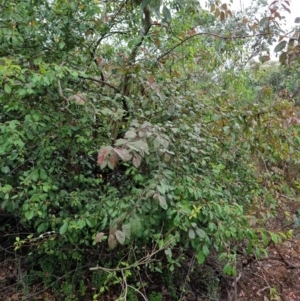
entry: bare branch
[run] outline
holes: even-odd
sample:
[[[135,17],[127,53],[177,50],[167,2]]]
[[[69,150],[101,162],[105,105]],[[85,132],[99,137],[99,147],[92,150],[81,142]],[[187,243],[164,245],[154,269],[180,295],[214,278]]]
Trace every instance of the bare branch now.
[[[116,92],[119,93],[120,91],[121,90],[111,84],[105,81],[97,79],[90,77],[77,76],[82,79],[89,80],[100,83],[104,85],[106,85],[112,89]]]

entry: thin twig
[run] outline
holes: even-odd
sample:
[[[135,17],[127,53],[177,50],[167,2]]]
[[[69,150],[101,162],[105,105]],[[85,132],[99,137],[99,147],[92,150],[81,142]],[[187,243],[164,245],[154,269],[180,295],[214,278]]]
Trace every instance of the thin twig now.
[[[121,91],[118,88],[107,82],[102,80],[96,79],[91,77],[77,76],[82,79],[89,80],[100,83],[106,85],[111,88],[116,92],[118,93]]]

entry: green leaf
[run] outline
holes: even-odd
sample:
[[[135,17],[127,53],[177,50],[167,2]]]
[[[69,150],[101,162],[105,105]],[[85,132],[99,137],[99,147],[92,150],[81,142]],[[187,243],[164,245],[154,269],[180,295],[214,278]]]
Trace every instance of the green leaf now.
[[[46,223],[42,223],[38,226],[37,231],[39,233],[41,233],[47,230],[47,224]]]
[[[260,23],[259,21],[260,26],[263,26],[267,23],[265,22],[269,22],[269,18],[267,17],[263,17],[260,21]]]
[[[47,175],[46,171],[43,169],[41,169],[40,172],[40,179],[42,180],[46,180],[48,176]]]
[[[223,274],[224,273],[228,275],[231,275],[232,271],[232,267],[230,263],[229,262],[224,266],[223,270]]]
[[[86,217],[85,221],[87,225],[88,225],[91,229],[93,226],[92,222],[88,219]]]
[[[170,258],[172,258],[172,252],[171,248],[167,248],[166,250],[165,248],[165,254]]]
[[[140,5],[140,8],[142,12],[143,12],[143,11],[148,4],[150,4],[151,0],[143,0]]]
[[[157,185],[157,191],[158,189],[159,193],[164,194],[166,193],[165,186],[163,185]]]
[[[156,137],[153,142],[153,145],[155,149],[158,149],[160,147],[161,143],[161,141],[159,137]]]
[[[286,62],[287,58],[287,52],[282,52],[279,57],[279,61],[283,66]]]
[[[60,41],[58,45],[59,47],[59,49],[63,49],[65,45],[64,41]]]
[[[67,232],[68,228],[68,221],[64,221],[63,225],[60,227],[59,232],[62,236],[63,235]]]
[[[132,48],[140,44],[141,42],[141,37],[135,37],[135,38],[129,41],[128,44],[128,48]]]
[[[278,237],[275,233],[269,232],[272,240],[276,245],[278,242]]]
[[[25,216],[27,220],[31,220],[32,219],[34,215],[34,211],[33,210],[29,210],[25,212]]]
[[[208,246],[207,245],[203,245],[202,249],[203,253],[206,257],[208,256],[210,252]]]
[[[167,210],[168,207],[165,197],[161,196],[163,195],[158,195],[158,198],[160,206],[164,209]]]
[[[140,237],[142,233],[142,228],[143,230],[141,220],[138,216],[134,215],[134,217],[130,218],[131,233],[134,235],[137,235],[135,236]]]
[[[275,49],[274,47],[274,52],[278,52],[284,49],[287,43],[287,41],[283,41],[285,40],[282,41],[276,45]]]
[[[46,192],[50,191],[49,190],[49,186],[48,185],[44,185],[43,187],[43,191]]]
[[[9,84],[8,86],[7,82],[4,86],[4,89],[6,93],[10,94],[11,92],[11,88]]]
[[[170,24],[172,19],[170,10],[165,6],[163,6],[163,12],[162,10],[163,14],[163,22],[165,22],[169,24],[169,22]]]
[[[202,229],[198,228],[195,229],[197,235],[201,238],[204,239],[206,236],[205,230],[204,232]]]
[[[10,172],[10,168],[8,166],[5,166],[1,167],[1,172],[5,174],[8,174]]]
[[[155,191],[154,190],[150,190],[146,193],[145,197],[148,198],[152,197],[155,193]]]
[[[269,244],[269,240],[267,236],[263,231],[261,234],[264,245],[265,246],[267,246]]]
[[[191,227],[188,232],[188,235],[191,240],[195,239],[195,232]]]
[[[36,113],[32,114],[32,116],[33,120],[37,122],[38,121],[40,120],[40,116]]]
[[[203,252],[201,251],[199,251],[197,255],[197,260],[200,265],[203,264],[206,258]]]

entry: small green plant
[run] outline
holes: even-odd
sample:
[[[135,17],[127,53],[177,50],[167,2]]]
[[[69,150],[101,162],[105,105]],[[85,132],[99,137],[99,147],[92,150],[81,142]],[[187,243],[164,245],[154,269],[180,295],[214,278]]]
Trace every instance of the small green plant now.
[[[134,290],[129,288],[127,294],[127,301],[138,301],[138,298],[135,291]]]
[[[158,292],[152,292],[149,297],[149,301],[161,301],[163,300],[162,295],[162,293]]]

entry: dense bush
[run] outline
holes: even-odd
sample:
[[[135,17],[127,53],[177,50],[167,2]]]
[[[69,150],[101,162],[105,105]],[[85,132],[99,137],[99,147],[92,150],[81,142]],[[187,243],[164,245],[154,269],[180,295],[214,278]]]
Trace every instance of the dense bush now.
[[[232,55],[243,48],[245,38],[241,37],[238,43],[221,38],[227,36],[226,20],[232,13],[227,6],[211,7],[211,13],[188,1],[173,8],[179,10],[172,16],[168,1],[161,7],[154,1],[142,1],[141,6],[134,6],[134,1],[75,1],[56,1],[24,1],[3,5],[0,70],[2,89],[0,93],[0,200],[2,211],[15,217],[20,233],[15,232],[15,250],[22,250],[29,244],[31,251],[36,251],[32,259],[39,267],[33,266],[29,276],[40,277],[37,270],[51,274],[68,272],[73,269],[98,270],[92,277],[98,293],[108,292],[111,285],[122,284],[121,296],[125,296],[128,289],[142,293],[140,280],[133,276],[132,271],[147,268],[154,272],[178,269],[185,250],[194,249],[198,263],[203,264],[210,253],[218,254],[226,274],[236,276],[236,253],[254,253],[259,256],[272,239],[275,243],[287,234],[268,232],[263,225],[266,218],[275,213],[279,193],[292,193],[281,173],[271,173],[271,166],[297,160],[299,155],[294,136],[297,131],[294,127],[288,129],[283,126],[285,119],[293,114],[294,108],[290,102],[272,97],[278,91],[269,89],[257,103],[255,86],[266,85],[263,78],[232,66],[224,70],[223,66],[230,60],[243,62],[243,58]],[[64,294],[69,296],[74,288],[67,279],[62,288]],[[84,295],[86,285],[79,277],[74,280]],[[269,84],[275,86],[276,73],[269,76]],[[161,296],[153,293],[149,299],[160,300]],[[49,277],[44,286],[51,285],[54,278]],[[149,14],[158,21],[149,24]],[[144,15],[140,24],[140,9]],[[186,10],[192,11],[187,19]],[[268,167],[262,171],[261,164]]]

